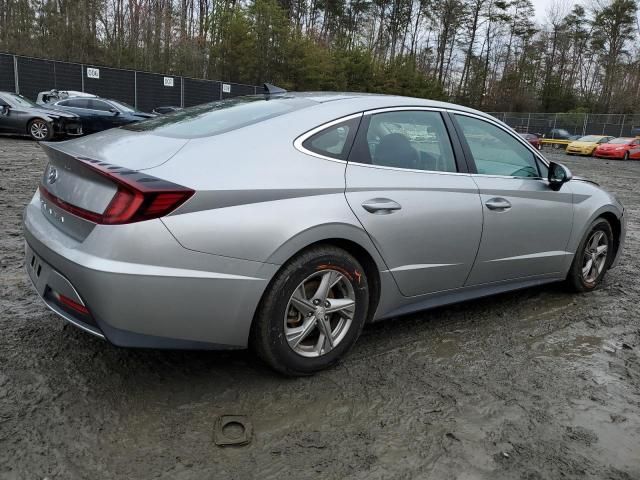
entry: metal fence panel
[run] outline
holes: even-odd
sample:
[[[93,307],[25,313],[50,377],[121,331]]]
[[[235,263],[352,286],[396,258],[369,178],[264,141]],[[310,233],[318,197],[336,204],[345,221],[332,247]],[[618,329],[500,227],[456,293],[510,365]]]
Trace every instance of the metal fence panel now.
[[[532,133],[551,138],[553,130],[561,129],[568,131],[570,135],[606,135],[615,137],[637,135],[640,128],[640,114],[627,115],[623,114],[597,114],[575,113],[525,113],[503,112],[491,112],[490,114],[513,128],[517,131],[523,133]]]
[[[18,83],[20,94],[35,101],[39,92],[53,88],[54,80],[54,63],[51,61],[31,58],[17,57],[18,77]]]
[[[181,106],[181,99],[182,81],[181,77],[166,76],[157,74],[145,73],[138,72],[136,75],[136,87],[137,97],[136,108],[145,111],[152,111],[155,107],[162,106]]]
[[[220,100],[221,84],[217,81],[183,78],[184,92],[184,107],[187,107],[210,102]]]
[[[82,91],[82,65],[78,64],[63,62],[53,62],[54,68],[54,82],[53,87],[48,87],[62,90],[67,90]],[[43,88],[44,90],[48,88]]]
[[[82,91],[131,104],[144,111],[149,111],[158,106],[189,106],[242,95],[254,95],[260,87],[229,82],[224,83],[217,81],[186,78],[146,72],[138,72],[101,66],[87,65],[36,58],[16,56],[0,52],[0,90],[16,91],[35,101],[39,92],[53,89]],[[14,61],[17,62],[17,71],[14,71]]]
[[[244,95],[254,95],[256,92],[256,87],[250,85],[231,83],[223,83],[221,89],[222,99],[229,98]]]
[[[5,91],[15,92],[16,88],[15,83],[14,58],[12,55],[0,54],[0,90]]]
[[[135,104],[135,75],[134,71],[114,69],[99,66],[83,65],[84,85],[84,91],[93,94],[110,99],[119,100],[131,105]]]

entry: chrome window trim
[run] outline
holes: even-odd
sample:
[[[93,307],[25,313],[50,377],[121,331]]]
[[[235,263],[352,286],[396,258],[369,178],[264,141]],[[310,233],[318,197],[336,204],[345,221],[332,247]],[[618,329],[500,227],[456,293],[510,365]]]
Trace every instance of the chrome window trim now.
[[[444,108],[439,107],[415,106],[399,106],[395,107],[387,107],[364,111],[364,115],[372,115],[382,113],[397,111],[430,111],[443,112],[448,111]]]
[[[441,107],[415,106],[396,106],[379,108],[348,115],[325,123],[306,132],[296,138],[293,144],[296,149],[302,153],[318,158],[339,163],[348,163],[369,168],[416,173],[423,173],[445,175],[453,175],[472,176],[529,180],[547,180],[543,177],[522,177],[502,175],[459,172],[446,172],[435,170],[428,170],[410,169],[369,164],[360,162],[340,160],[313,152],[303,147],[302,143],[315,134],[336,124],[356,118],[387,112],[400,111],[424,111],[445,112],[453,114],[465,115],[477,119],[486,121],[504,131],[523,145],[540,161],[549,169],[549,162],[524,139],[507,128],[496,119],[465,111]]]
[[[323,124],[308,131],[299,136],[294,140],[293,144],[296,149],[302,153],[318,158],[335,162],[347,164],[347,161],[316,153],[304,147],[303,144],[306,140],[317,133],[334,125],[348,121],[353,119],[362,117],[364,113],[360,112],[359,113],[347,115]]]

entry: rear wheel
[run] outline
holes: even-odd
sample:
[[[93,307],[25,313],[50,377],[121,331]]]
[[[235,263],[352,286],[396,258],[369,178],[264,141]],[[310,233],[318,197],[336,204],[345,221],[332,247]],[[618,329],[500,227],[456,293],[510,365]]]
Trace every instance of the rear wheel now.
[[[257,312],[251,334],[251,345],[259,356],[274,369],[286,375],[308,375],[334,365],[353,346],[360,334],[366,319],[369,300],[369,290],[366,276],[362,267],[356,259],[345,251],[331,246],[322,246],[307,250],[293,259],[278,273],[265,293]]]
[[[574,291],[582,292],[594,290],[600,284],[606,273],[611,263],[613,256],[614,238],[610,224],[605,220],[601,218],[594,221],[591,225],[576,252],[573,262],[566,280],[567,285]]]
[[[43,141],[50,140],[53,136],[53,130],[45,120],[37,118],[30,121],[28,125],[28,133],[30,137],[34,140],[39,141]]]

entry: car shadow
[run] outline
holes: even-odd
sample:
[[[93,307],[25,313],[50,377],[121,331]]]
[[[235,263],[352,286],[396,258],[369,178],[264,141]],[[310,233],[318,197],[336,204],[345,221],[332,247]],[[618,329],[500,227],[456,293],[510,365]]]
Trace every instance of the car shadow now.
[[[212,382],[221,383],[227,386],[241,386],[248,381],[272,383],[293,381],[271,370],[249,350],[207,351],[136,349],[121,348],[86,334],[71,325],[65,324],[60,337],[52,342],[59,342],[58,350],[74,358],[71,363],[76,375],[86,376],[88,380],[95,376],[96,366],[105,380],[105,389],[111,383],[108,378],[113,375],[125,383],[140,387],[145,385],[154,390],[159,385],[174,384],[175,388],[192,388],[201,381],[203,389]],[[548,305],[551,309],[558,305],[571,305],[576,295],[567,292],[558,285],[551,284],[492,296],[387,319],[366,325],[362,335],[350,353],[340,363],[348,367],[352,362],[393,350],[408,343],[435,338],[454,331],[463,332],[472,326],[482,335],[484,326],[488,329],[502,328],[511,316],[522,316],[535,309]]]

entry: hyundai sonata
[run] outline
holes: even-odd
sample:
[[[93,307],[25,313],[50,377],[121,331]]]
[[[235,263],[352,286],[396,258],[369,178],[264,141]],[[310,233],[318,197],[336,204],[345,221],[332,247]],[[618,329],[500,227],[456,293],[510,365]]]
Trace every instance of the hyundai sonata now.
[[[486,114],[460,106],[421,99],[366,94],[280,93],[223,100],[74,140],[42,146],[49,160],[38,189],[25,211],[26,267],[37,291],[51,309],[77,327],[119,346],[198,349],[252,348],[272,367],[291,376],[309,374],[334,364],[354,345],[365,323],[441,305],[550,282],[563,281],[577,291],[594,290],[621,255],[625,233],[624,206],[593,182],[573,177],[567,168],[549,161],[510,128]]]

